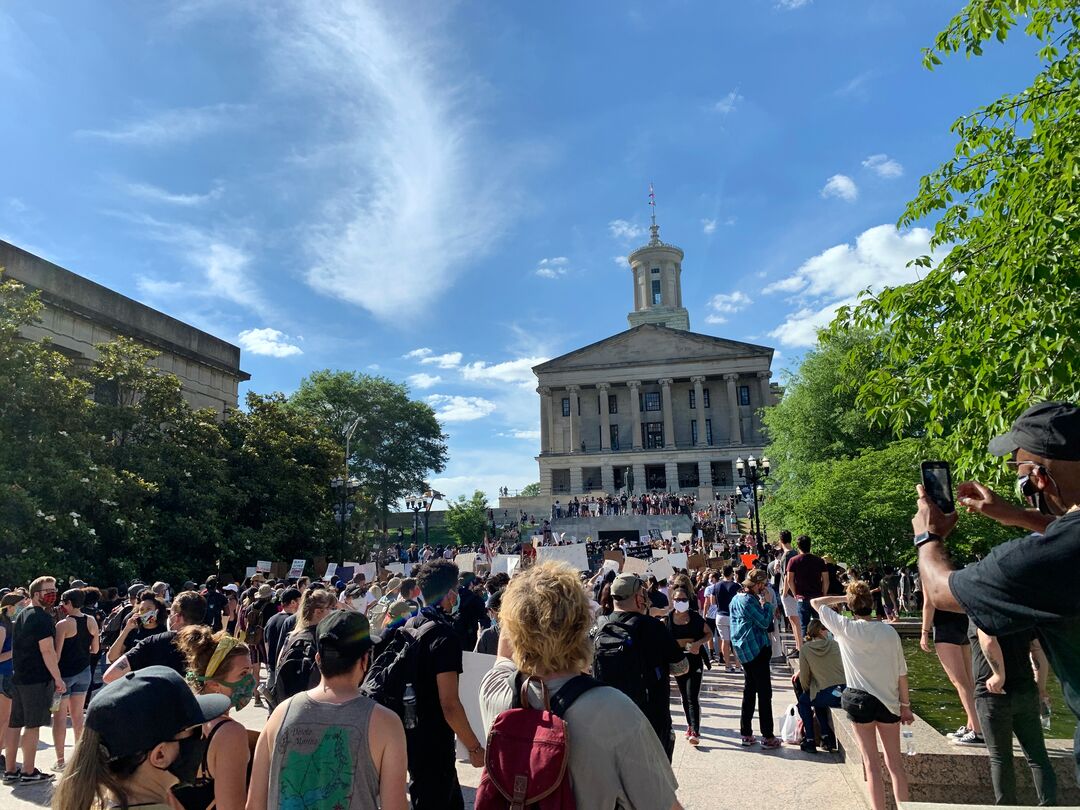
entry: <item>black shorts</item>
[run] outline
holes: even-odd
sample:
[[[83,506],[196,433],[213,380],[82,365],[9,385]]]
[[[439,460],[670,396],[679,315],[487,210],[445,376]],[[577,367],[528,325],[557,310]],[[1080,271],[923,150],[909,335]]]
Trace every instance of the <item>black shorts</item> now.
[[[843,691],[841,699],[841,706],[847,714],[850,721],[857,724],[865,724],[874,722],[891,724],[900,722],[901,717],[890,712],[878,698],[866,691],[848,687]]]
[[[36,728],[52,725],[51,705],[56,691],[54,681],[49,681],[44,683],[12,684],[11,710],[9,728]]]
[[[969,645],[968,631],[969,621],[967,615],[946,611],[935,611],[933,623],[933,637],[935,644],[946,644]]]

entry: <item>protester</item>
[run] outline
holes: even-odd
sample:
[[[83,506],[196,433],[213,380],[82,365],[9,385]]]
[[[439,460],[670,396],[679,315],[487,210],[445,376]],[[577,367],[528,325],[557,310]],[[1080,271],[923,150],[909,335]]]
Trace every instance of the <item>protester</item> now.
[[[175,785],[193,782],[198,768],[202,749],[200,727],[228,709],[229,699],[222,695],[194,695],[182,678],[171,669],[155,666],[131,673],[101,688],[89,707],[84,732],[73,752],[71,761],[56,789],[52,802],[52,810],[96,810],[100,807],[138,808],[142,810],[176,810],[172,792]]]
[[[36,765],[40,727],[51,725],[51,706],[55,696],[65,694],[66,688],[59,670],[54,641],[54,623],[48,611],[55,604],[57,595],[56,579],[44,576],[35,579],[30,586],[31,605],[18,615],[13,625],[13,645],[12,708],[5,739],[5,769],[2,780],[6,783],[31,783],[48,781],[54,778],[52,774],[43,773]],[[21,742],[22,766],[17,768],[16,756]]]
[[[170,608],[166,631],[148,637],[142,640],[110,666],[103,676],[103,682],[109,683],[118,679],[128,672],[152,666],[167,666],[183,676],[187,673],[186,657],[176,644],[177,635],[184,627],[201,624],[206,615],[206,599],[196,591],[183,591],[175,597]]]
[[[1030,661],[1034,633],[1030,630],[998,637],[990,636],[972,626],[970,633],[970,644],[975,678],[974,693],[977,712],[985,734],[995,798],[998,805],[1017,805],[1016,779],[1013,767],[1013,737],[1014,733],[1027,760],[1040,807],[1057,805],[1057,779],[1047,752],[1041,723],[1039,697],[1034,674]]]
[[[140,641],[167,630],[167,607],[150,590],[144,590],[137,596],[137,601],[125,622],[118,636],[108,649],[107,659],[110,664],[114,663],[122,656],[128,652]]]
[[[771,702],[772,696],[770,663],[771,649],[768,633],[775,609],[773,591],[768,587],[768,573],[760,568],[747,572],[742,591],[735,596],[730,605],[732,643],[736,654],[743,665],[744,682],[740,724],[741,744],[748,747],[758,743],[751,730],[756,700],[763,748],[777,749],[783,743],[775,736]]]
[[[838,643],[830,637],[820,619],[812,619],[809,623],[803,645],[800,649],[798,679],[801,688],[797,702],[799,714],[803,723],[804,733],[800,746],[802,751],[815,754],[817,750],[814,722],[815,714],[821,729],[821,742],[824,749],[831,752],[837,749],[830,709],[841,707],[841,695],[846,685],[842,657]]]
[[[740,586],[733,580],[734,570],[731,565],[725,565],[722,570],[722,579],[714,586],[713,595],[716,605],[717,615],[716,622],[721,641],[721,654],[726,672],[736,672],[740,662],[734,652],[731,641],[731,603],[735,596],[740,590]]]
[[[788,561],[786,571],[787,590],[796,596],[800,625],[804,635],[811,619],[816,617],[810,601],[829,592],[829,587],[827,567],[823,559],[811,552],[811,539],[806,535],[800,535],[796,542],[798,553]]]
[[[487,611],[490,621],[490,626],[482,631],[478,638],[474,652],[488,654],[497,654],[500,633],[499,616],[503,592],[498,590],[488,598],[487,605]]]
[[[482,629],[487,629],[490,625],[490,619],[487,613],[484,601],[470,587],[475,577],[473,573],[465,572],[460,575],[458,586],[460,601],[457,612],[453,619],[454,628],[458,635],[463,650],[475,650],[479,633]]]
[[[481,713],[486,734],[500,713],[513,707],[522,677],[532,677],[528,694],[529,704],[537,709],[546,705],[539,681],[548,695],[553,696],[588,667],[593,653],[588,634],[593,617],[576,573],[565,565],[546,561],[517,574],[508,584],[500,613],[501,629],[497,662],[481,681],[480,692]],[[682,809],[676,797],[677,782],[652,725],[625,694],[614,688],[599,686],[584,692],[565,709],[564,720],[572,730],[567,765],[577,808],[621,808],[625,810]]]
[[[972,670],[972,651],[969,643],[968,632],[969,621],[965,614],[937,609],[928,602],[923,604],[920,646],[923,651],[929,653],[930,628],[932,627],[934,651],[960,699],[966,714],[966,723],[950,735],[951,742],[962,745],[984,745],[981,726],[976,710],[974,692],[974,678]]]
[[[6,735],[11,711],[11,703],[13,667],[12,655],[13,641],[13,619],[17,607],[23,600],[21,594],[12,592],[4,595],[0,600],[0,743]],[[6,756],[0,751],[0,772],[6,771]]]
[[[298,610],[294,615],[296,628],[286,638],[277,660],[273,690],[273,697],[277,704],[294,695],[317,686],[320,678],[317,662],[317,650],[315,633],[318,623],[336,608],[337,599],[333,594],[322,588],[312,588],[304,592],[300,600]]]
[[[220,584],[217,576],[211,576],[206,581],[205,585],[206,613],[204,619],[205,623],[215,631],[223,629],[223,616],[228,604],[228,599],[220,590]]]
[[[939,609],[965,612],[981,631],[996,637],[1033,628],[1062,684],[1068,707],[1080,720],[1080,608],[1073,580],[1062,574],[1080,569],[1080,408],[1071,402],[1046,402],[1027,409],[1013,424],[1011,431],[990,441],[989,450],[995,456],[1011,456],[1008,463],[1018,476],[1018,488],[1032,509],[1017,508],[978,482],[966,482],[957,487],[957,504],[1006,525],[1024,527],[1034,534],[996,546],[985,558],[956,572],[944,544],[957,522],[957,513],[942,514],[919,486],[918,511],[912,522],[919,559],[920,576],[925,596]],[[1075,775],[1080,782],[1080,725],[1074,736]]]
[[[842,695],[842,705],[853,725],[869,785],[873,810],[883,810],[886,806],[882,769],[876,766],[879,760],[877,743],[880,739],[897,807],[908,800],[908,783],[900,747],[900,724],[914,723],[908,688],[907,667],[898,633],[888,624],[868,620],[875,604],[868,583],[857,581],[847,584],[846,595],[817,597],[812,605],[819,613],[821,623],[832,633],[839,644],[847,686]],[[831,606],[846,602],[855,618],[850,619],[837,613]]]
[[[803,634],[799,610],[799,603],[787,575],[787,567],[791,559],[798,555],[798,551],[792,548],[792,536],[790,531],[783,529],[780,533],[781,554],[778,569],[781,578],[780,593],[782,609],[790,624],[794,638],[796,651],[801,648]]]
[[[91,683],[91,655],[99,650],[99,627],[94,619],[81,613],[85,595],[82,590],[75,588],[64,592],[61,599],[60,612],[65,617],[56,624],[54,638],[59,670],[66,686],[59,708],[52,716],[52,733],[56,756],[53,771],[62,771],[65,764],[65,751],[67,722],[70,715],[74,739],[77,743],[83,729],[83,718],[86,695]]]
[[[666,626],[676,643],[683,647],[689,664],[689,671],[675,679],[680,692],[687,726],[686,735],[689,744],[695,746],[699,745],[701,712],[699,699],[704,665],[702,653],[712,639],[712,632],[701,615],[691,607],[687,589],[682,585],[672,588],[670,593],[673,609],[666,619]]]
[[[285,626],[289,618],[295,614],[299,607],[301,593],[296,587],[289,587],[282,592],[280,597],[281,611],[273,615],[266,623],[264,630],[264,639],[266,651],[266,663],[268,674],[272,676],[276,668],[279,653],[286,634]]]

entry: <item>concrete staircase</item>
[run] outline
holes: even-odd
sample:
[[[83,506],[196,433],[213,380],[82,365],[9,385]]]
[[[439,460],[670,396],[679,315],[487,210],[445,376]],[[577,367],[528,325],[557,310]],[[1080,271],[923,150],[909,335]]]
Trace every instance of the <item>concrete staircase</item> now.
[[[663,515],[646,516],[642,515],[619,515],[590,518],[581,517],[563,518],[551,522],[552,532],[564,532],[582,542],[587,536],[599,541],[604,531],[604,538],[612,537],[608,532],[623,533],[628,539],[635,538],[640,534],[648,534],[649,530],[653,530],[657,533],[667,530],[676,535],[681,532],[690,533],[693,522],[689,516]]]

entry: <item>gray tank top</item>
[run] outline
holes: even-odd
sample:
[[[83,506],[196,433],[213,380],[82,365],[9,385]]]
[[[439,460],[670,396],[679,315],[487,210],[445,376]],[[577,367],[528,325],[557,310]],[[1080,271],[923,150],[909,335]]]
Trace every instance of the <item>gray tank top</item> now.
[[[291,698],[274,744],[271,766],[267,809],[272,810],[301,807],[307,810],[379,810],[379,777],[370,753],[369,730],[371,715],[376,704],[367,697],[359,696],[343,704],[324,703],[312,700],[305,692]]]

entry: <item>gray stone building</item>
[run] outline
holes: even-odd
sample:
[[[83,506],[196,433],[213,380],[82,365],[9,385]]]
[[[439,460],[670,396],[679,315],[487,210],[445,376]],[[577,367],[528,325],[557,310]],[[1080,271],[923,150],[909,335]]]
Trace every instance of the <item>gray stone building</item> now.
[[[764,441],[759,409],[773,403],[774,393],[770,383],[773,348],[689,332],[689,316],[682,304],[681,278],[683,250],[661,241],[654,221],[650,242],[627,257],[633,274],[634,310],[628,316],[630,329],[534,367],[539,384],[541,418],[540,485],[545,498],[594,492],[616,493],[632,483],[634,491],[653,490],[691,492],[710,500],[715,489],[725,494],[735,486],[734,461],[738,456],[761,455]]]
[[[240,348],[12,245],[0,239],[0,268],[4,268],[4,277],[17,280],[30,290],[38,291],[44,305],[37,323],[22,330],[25,338],[32,340],[50,339],[56,349],[72,358],[77,367],[90,364],[99,357],[96,346],[122,336],[132,339],[160,353],[154,364],[161,370],[175,374],[180,380],[184,397],[193,408],[212,408],[220,412],[238,405],[238,384],[251,378],[240,367]]]

